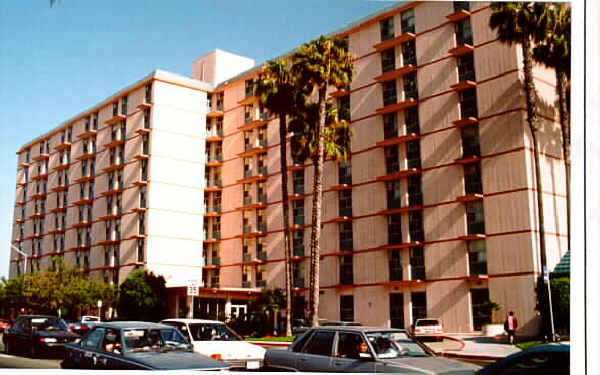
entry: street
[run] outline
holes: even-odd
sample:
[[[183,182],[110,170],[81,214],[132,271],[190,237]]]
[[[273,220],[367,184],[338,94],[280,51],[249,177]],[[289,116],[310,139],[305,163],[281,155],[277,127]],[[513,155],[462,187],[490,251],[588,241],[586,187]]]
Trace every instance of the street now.
[[[20,368],[43,369],[55,369],[60,368],[61,359],[33,359],[26,357],[22,356],[10,355],[5,354],[4,346],[1,340],[2,333],[0,336],[0,368]]]

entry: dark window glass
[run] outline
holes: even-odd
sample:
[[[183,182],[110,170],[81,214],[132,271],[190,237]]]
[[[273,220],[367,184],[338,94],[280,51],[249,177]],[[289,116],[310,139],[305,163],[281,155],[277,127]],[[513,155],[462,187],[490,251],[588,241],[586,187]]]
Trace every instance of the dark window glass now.
[[[410,175],[407,180],[408,186],[408,190],[409,206],[421,206],[423,203],[422,195],[421,176],[419,175]]]
[[[387,193],[387,208],[392,209],[401,208],[401,188],[400,181],[391,181],[386,183]]]
[[[418,319],[425,318],[427,315],[426,292],[412,292],[411,295],[412,309],[412,313],[413,323]]]
[[[346,161],[348,162],[341,162],[338,167],[338,183],[341,185],[351,185],[352,183],[352,169],[350,161]]]
[[[394,104],[398,103],[397,102],[396,80],[391,80],[393,81],[387,81],[382,84],[383,94],[383,105],[386,106]]]
[[[478,125],[476,124],[474,125],[468,126],[461,128],[461,135],[463,156],[464,158],[468,157],[477,156],[481,156],[480,147]]]
[[[293,255],[296,256],[300,257],[305,255],[304,252],[304,246],[303,242],[304,238],[304,232],[302,231],[294,231],[293,234]]]
[[[342,321],[354,321],[354,299],[352,295],[341,295],[340,298],[340,317]]]
[[[403,293],[391,293],[389,299],[391,328],[397,328],[404,329],[404,308]]]
[[[346,190],[339,190],[339,217],[352,217],[352,192],[351,188]]]
[[[410,242],[420,242],[424,241],[423,218],[422,211],[418,210],[409,212],[409,226]]]
[[[469,275],[483,275],[487,274],[487,265],[486,246],[485,239],[480,240],[470,241],[468,243]]]
[[[340,284],[345,285],[353,285],[353,255],[346,255],[339,258],[340,260]]]
[[[425,265],[423,251],[423,247],[411,247],[409,250],[409,261],[411,269],[411,280],[426,280],[425,273]]]
[[[462,55],[457,58],[458,69],[459,77],[459,82],[470,81],[476,81],[475,75],[474,58],[473,52],[468,54]]]
[[[314,354],[318,355],[331,356],[331,355],[335,333],[334,332],[320,331],[322,332],[317,332],[312,336],[310,340],[307,344],[304,350],[305,353]]]
[[[464,165],[464,176],[465,190],[465,194],[469,195],[472,194],[481,194],[483,193],[481,177],[480,163],[473,163]]]
[[[398,147],[396,146],[384,147],[386,166],[386,174],[391,174],[399,171],[399,162]]]
[[[467,227],[467,232],[469,235],[478,234],[485,234],[485,221],[482,201],[472,201],[466,203]]]
[[[401,16],[401,32],[404,33],[415,33],[415,26],[414,9],[412,8],[410,9],[405,11],[401,13],[400,18]]]
[[[455,23],[456,44],[457,46],[464,45],[473,45],[472,31],[471,28],[470,20],[471,19],[467,18]]]
[[[406,143],[406,151],[407,165],[409,169],[419,169],[421,168],[420,145],[419,140],[413,140],[415,141],[410,141]]]
[[[104,336],[104,329],[102,328],[97,328],[92,331],[83,339],[82,344],[83,347],[93,349],[98,349],[99,345],[102,340]]]
[[[385,73],[391,71],[395,69],[395,48],[391,48],[381,52],[381,63],[382,73]]]
[[[402,243],[401,220],[401,214],[396,214],[394,215],[388,215],[388,244],[398,244]]]
[[[394,250],[389,253],[389,281],[399,281],[403,280],[402,272],[401,255],[400,251]]]
[[[488,289],[473,289],[471,291],[472,317],[473,315],[473,330],[480,330],[484,324],[491,323],[491,315],[492,311],[489,302],[489,293]]]
[[[390,17],[380,21],[380,29],[381,41],[385,41],[390,39],[394,37],[394,26],[393,17]]]
[[[384,139],[390,139],[398,137],[398,136],[397,113],[392,113],[383,115],[384,135]]]
[[[303,348],[314,332],[315,331],[308,331],[302,336],[293,345],[292,351],[295,352],[302,352]]]
[[[416,71],[412,73],[407,74],[403,77],[404,93],[404,100],[413,99],[417,101],[418,97],[417,78]]]
[[[454,11],[457,12],[463,10],[468,11],[470,10],[470,6],[468,1],[456,1],[453,3],[454,7]]]
[[[339,223],[339,230],[340,250],[345,251],[353,251],[353,235],[352,224],[353,223],[350,221]]]
[[[402,46],[403,66],[407,66],[410,65],[417,66],[416,53],[415,41],[413,38],[413,40],[403,43]]]
[[[340,121],[348,121],[348,123],[351,119],[350,104],[350,95],[346,95],[339,98],[337,103],[338,107],[338,117]]]
[[[359,351],[358,349],[361,343],[365,342],[361,334],[356,333],[344,332],[339,332],[338,335],[337,353],[337,357],[353,359],[360,359]],[[353,297],[351,296],[340,296],[343,297]]]

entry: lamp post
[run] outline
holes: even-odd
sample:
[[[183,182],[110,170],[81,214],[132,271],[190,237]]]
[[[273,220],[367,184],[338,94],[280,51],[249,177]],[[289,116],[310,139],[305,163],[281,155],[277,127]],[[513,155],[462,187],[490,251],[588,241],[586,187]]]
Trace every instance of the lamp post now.
[[[17,252],[25,257],[24,269],[23,273],[26,274],[27,265],[27,261],[28,255],[20,249],[14,245],[12,244],[11,243],[11,248]]]

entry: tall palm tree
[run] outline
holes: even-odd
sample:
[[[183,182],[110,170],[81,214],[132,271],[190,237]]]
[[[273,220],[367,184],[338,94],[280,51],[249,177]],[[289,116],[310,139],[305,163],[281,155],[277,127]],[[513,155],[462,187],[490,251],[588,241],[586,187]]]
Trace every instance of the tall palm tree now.
[[[539,9],[538,15],[545,29],[533,51],[535,61],[555,70],[556,78],[556,89],[559,100],[559,113],[562,137],[563,155],[565,168],[567,203],[567,223],[568,243],[570,249],[570,132],[567,87],[570,78],[570,50],[571,24],[570,3],[544,3],[544,8]]]
[[[287,154],[287,147],[286,136],[288,132],[287,125],[287,117],[292,111],[295,96],[297,91],[294,77],[291,71],[291,65],[288,60],[280,59],[270,61],[264,66],[255,82],[256,92],[261,98],[261,104],[271,112],[277,114],[279,121],[280,155],[281,181],[282,206],[283,210],[283,222],[285,261],[285,284],[286,306],[286,336],[292,336],[291,321],[292,297],[292,271],[291,258],[292,240],[290,232],[290,219],[288,193]]]
[[[532,42],[540,33],[538,13],[534,2],[505,2],[491,4],[492,13],[489,22],[489,26],[498,33],[499,40],[503,43],[510,45],[517,44],[521,45],[523,57],[524,87],[526,99],[527,119],[531,134],[534,151],[534,158],[537,200],[540,255],[541,266],[545,267],[547,263],[543,206],[543,199],[537,133],[541,127],[537,114],[536,93],[532,71],[533,65]]]
[[[310,246],[311,250],[310,284],[311,288],[309,302],[312,327],[318,325],[319,283],[320,261],[320,243],[322,214],[321,210],[322,202],[322,181],[324,154],[324,134],[326,115],[326,98],[328,87],[332,85],[341,88],[349,85],[352,79],[353,67],[351,55],[347,51],[348,44],[346,39],[336,39],[322,36],[317,39],[302,45],[293,55],[293,70],[296,74],[302,87],[310,87],[317,90],[318,120],[315,130],[316,150],[316,157],[314,167],[313,189],[312,226]]]

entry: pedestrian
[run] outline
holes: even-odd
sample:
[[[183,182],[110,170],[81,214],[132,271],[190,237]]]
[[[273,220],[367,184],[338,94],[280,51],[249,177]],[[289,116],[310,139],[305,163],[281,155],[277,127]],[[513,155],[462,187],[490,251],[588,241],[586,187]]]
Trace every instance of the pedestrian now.
[[[515,343],[515,333],[518,326],[517,319],[513,312],[514,311],[510,311],[508,316],[504,324],[505,331],[507,332],[510,344],[514,345]]]

